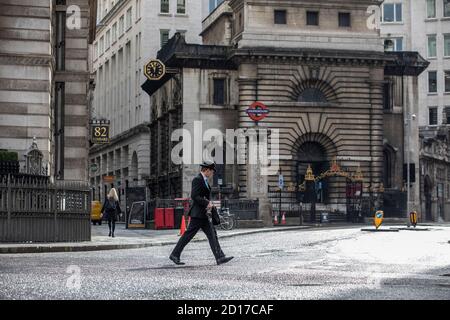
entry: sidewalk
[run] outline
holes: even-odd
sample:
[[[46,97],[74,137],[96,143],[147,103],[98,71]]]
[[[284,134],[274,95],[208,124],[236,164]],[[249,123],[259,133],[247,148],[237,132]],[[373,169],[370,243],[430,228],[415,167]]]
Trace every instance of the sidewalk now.
[[[175,245],[179,238],[179,230],[141,230],[125,229],[125,224],[117,224],[114,238],[108,237],[109,230],[107,225],[103,224],[102,226],[92,226],[92,234],[90,242],[69,243],[40,243],[0,244],[0,254],[42,253],[57,252],[68,252],[91,251],[142,248],[156,246]],[[308,229],[313,227],[309,226],[286,226],[284,227],[276,227],[244,229],[235,229],[230,231],[218,230],[218,238],[226,238],[258,233]],[[194,237],[193,242],[206,241],[207,237],[201,231]]]

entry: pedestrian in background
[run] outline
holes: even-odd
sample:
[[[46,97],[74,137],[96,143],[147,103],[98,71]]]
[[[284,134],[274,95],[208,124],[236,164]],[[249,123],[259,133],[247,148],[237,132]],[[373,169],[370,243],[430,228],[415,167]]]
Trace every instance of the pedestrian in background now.
[[[193,203],[189,211],[189,215],[191,216],[191,220],[187,229],[168,258],[178,265],[183,265],[184,263],[180,261],[180,256],[184,248],[192,239],[200,229],[206,234],[212,251],[216,259],[217,265],[223,264],[234,258],[232,257],[226,257],[220,247],[215,229],[212,224],[208,219],[208,210],[210,212],[213,206],[212,202],[210,201],[211,195],[211,187],[209,186],[208,179],[213,176],[216,170],[215,163],[213,162],[207,161],[200,165],[201,167],[201,172],[192,180],[192,187],[191,196]]]
[[[121,214],[121,210],[118,197],[117,192],[115,188],[112,188],[108,194],[107,197],[104,202],[101,212],[105,212],[108,223],[109,229],[109,235],[110,237],[114,237],[115,227],[115,222],[116,224],[118,214]]]

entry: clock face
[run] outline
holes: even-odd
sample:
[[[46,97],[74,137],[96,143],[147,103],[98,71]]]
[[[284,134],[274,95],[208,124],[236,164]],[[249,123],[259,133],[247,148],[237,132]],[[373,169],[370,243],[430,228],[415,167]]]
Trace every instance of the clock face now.
[[[155,59],[157,60],[151,60],[145,67],[145,75],[151,80],[159,80],[164,76],[165,72],[165,67],[163,63],[159,60]]]

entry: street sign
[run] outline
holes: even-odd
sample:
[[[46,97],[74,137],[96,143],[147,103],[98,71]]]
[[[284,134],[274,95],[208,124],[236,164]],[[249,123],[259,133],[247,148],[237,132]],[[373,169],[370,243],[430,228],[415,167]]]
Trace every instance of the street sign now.
[[[164,64],[158,59],[151,59],[144,67],[144,73],[146,77],[150,80],[160,80],[166,73],[166,68]]]
[[[106,183],[114,183],[114,182],[116,178],[115,176],[103,176],[103,182]]]
[[[267,107],[267,106],[260,102],[256,101],[246,110],[246,112],[251,119],[256,122],[262,121],[262,120],[266,118],[270,111]]]
[[[223,179],[220,179],[219,177],[218,181],[218,185],[222,185],[223,183]]]
[[[91,126],[91,142],[94,144],[108,144],[110,141],[109,135],[110,129],[110,121],[108,120],[94,120],[90,122]]]
[[[384,212],[380,210],[379,210],[377,211],[376,211],[374,219],[374,224],[377,230],[380,227],[383,221],[384,217]]]
[[[128,228],[145,228],[146,220],[146,210],[147,210],[145,201],[142,201],[138,202],[134,202],[131,207],[131,209],[129,215],[128,224]]]
[[[282,189],[284,188],[284,179],[283,175],[279,175],[278,184],[279,188]]]

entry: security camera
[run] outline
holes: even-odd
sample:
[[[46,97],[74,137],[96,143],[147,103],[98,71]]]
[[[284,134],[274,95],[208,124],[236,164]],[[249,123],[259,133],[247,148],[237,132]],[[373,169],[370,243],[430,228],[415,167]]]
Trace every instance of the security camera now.
[[[412,114],[412,120],[415,120],[416,118],[416,114]]]

